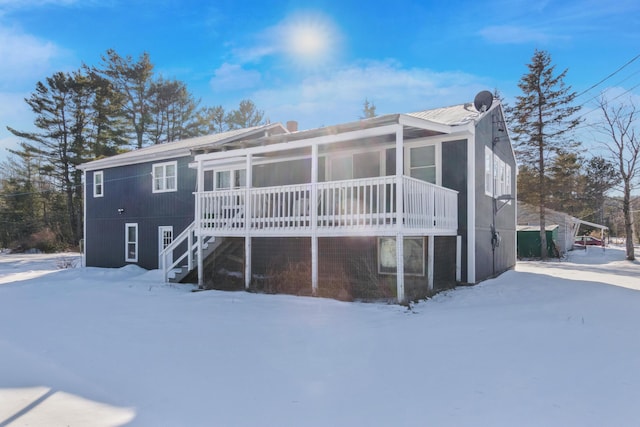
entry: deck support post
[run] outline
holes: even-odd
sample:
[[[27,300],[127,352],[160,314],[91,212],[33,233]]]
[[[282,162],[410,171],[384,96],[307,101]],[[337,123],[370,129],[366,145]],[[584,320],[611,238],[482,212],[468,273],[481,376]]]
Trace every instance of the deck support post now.
[[[403,125],[398,125],[396,129],[396,169],[395,173],[396,177],[396,229],[396,274],[397,298],[400,303],[405,302],[404,271],[404,236],[403,232],[404,222],[404,203],[403,186],[404,164]]]
[[[433,291],[434,287],[434,244],[435,236],[427,236],[428,241],[427,265],[427,286],[429,292]]]
[[[312,152],[311,159],[311,190],[309,207],[311,211],[311,274],[312,294],[317,296],[318,282],[318,239],[317,232],[318,210],[318,191],[317,187],[318,177],[318,144],[311,145]]]
[[[252,184],[252,156],[249,152],[246,157],[246,170],[245,174],[246,182],[244,221],[245,231],[245,267],[244,271],[245,285],[245,290],[249,290],[252,277],[252,260],[251,253],[252,255],[251,240],[251,221],[253,209],[252,206],[251,192]]]
[[[250,287],[252,275],[251,257],[252,247],[251,236],[246,234],[245,239],[245,269],[244,273],[245,283],[245,290],[248,290]]]
[[[461,268],[462,264],[461,262],[462,240],[462,236],[458,235],[457,237],[456,235],[456,276],[455,281],[456,279],[456,284],[461,282]]]
[[[197,261],[198,283],[199,288],[204,288],[204,270],[203,249],[202,240],[203,240],[201,224],[202,224],[202,217],[201,198],[196,194],[195,207],[195,212],[194,219],[196,223],[194,231],[189,233],[188,242],[188,250],[190,255],[193,249],[193,238],[196,238],[197,246]],[[202,161],[198,161],[198,167],[197,186],[196,191],[200,192],[204,191],[204,175]]]
[[[197,257],[198,279],[198,287],[203,289],[204,285],[204,268],[203,251],[203,247],[202,243],[203,239],[202,235],[196,236],[197,242],[196,244],[197,248]],[[193,250],[190,246],[189,251]]]
[[[312,272],[312,279],[311,277],[312,285],[312,294],[317,297],[318,283],[318,237],[314,234],[311,238],[311,250]]]

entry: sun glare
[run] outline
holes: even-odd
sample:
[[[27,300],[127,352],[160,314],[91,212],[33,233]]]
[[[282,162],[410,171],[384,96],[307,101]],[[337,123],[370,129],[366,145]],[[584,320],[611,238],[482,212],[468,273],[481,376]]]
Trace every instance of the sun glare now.
[[[322,54],[325,50],[327,45],[327,35],[322,33],[319,28],[309,27],[297,26],[291,29],[291,36],[290,45],[292,53],[298,55],[308,55],[310,56]]]
[[[295,62],[300,63],[318,63],[327,61],[332,53],[334,53],[337,36],[332,24],[325,18],[316,15],[312,16],[297,17],[291,20],[283,35],[288,53]]]

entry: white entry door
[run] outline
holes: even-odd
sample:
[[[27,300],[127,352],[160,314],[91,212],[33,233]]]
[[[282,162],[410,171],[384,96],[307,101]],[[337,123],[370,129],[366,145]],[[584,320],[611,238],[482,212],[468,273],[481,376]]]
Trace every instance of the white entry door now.
[[[172,243],[173,239],[173,226],[158,226],[158,235],[159,241],[158,245],[159,255],[159,259],[158,264],[159,268],[163,268],[163,261],[160,255],[165,248]]]

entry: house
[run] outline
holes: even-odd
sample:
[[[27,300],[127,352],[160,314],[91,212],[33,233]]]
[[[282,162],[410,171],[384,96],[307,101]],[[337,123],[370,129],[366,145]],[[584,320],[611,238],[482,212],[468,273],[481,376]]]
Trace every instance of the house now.
[[[188,166],[193,160],[192,150],[221,145],[230,146],[241,141],[247,141],[267,135],[288,132],[281,124],[271,124],[247,129],[237,130],[152,146],[89,162],[78,166],[84,173],[85,184],[84,233],[85,246],[84,257],[85,265],[100,267],[121,267],[129,262],[147,269],[157,269],[160,251],[193,222],[197,172]]]
[[[393,114],[300,132],[278,124],[156,146],[83,164],[86,186],[85,225],[86,266],[118,267],[132,262],[146,268],[162,268],[168,280],[195,280],[202,286],[225,287],[227,283],[238,283],[246,289],[340,297],[414,299],[459,283],[475,283],[514,267],[516,258],[515,158],[500,105],[483,91],[472,103],[407,114]]]
[[[545,208],[545,213],[546,231],[557,225],[557,229],[554,233],[553,238],[558,255],[562,256],[574,248],[574,243],[581,230],[585,227],[592,229],[599,229],[602,238],[608,227],[583,220],[562,212]],[[540,218],[539,207],[518,201],[517,206],[517,219],[518,229],[523,231],[524,234],[518,233],[518,236],[527,236],[536,229],[539,231]],[[524,238],[529,241],[529,236]],[[519,243],[517,247],[522,247]],[[530,255],[521,255],[524,256],[532,256]],[[539,255],[539,247],[537,252]]]

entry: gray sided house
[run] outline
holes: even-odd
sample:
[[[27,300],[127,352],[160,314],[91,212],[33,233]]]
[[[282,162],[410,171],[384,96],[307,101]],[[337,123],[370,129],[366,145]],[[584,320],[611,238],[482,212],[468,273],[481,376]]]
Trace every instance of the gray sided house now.
[[[80,166],[85,176],[85,228],[84,232],[85,246],[85,265],[100,267],[121,267],[129,263],[138,265],[146,269],[159,269],[159,253],[193,222],[197,171],[188,166],[193,160],[192,151],[222,144],[230,145],[237,141],[260,137],[273,133],[287,132],[279,123],[200,137],[148,147],[118,155],[93,161]]]
[[[233,288],[351,298],[412,300],[458,283],[476,283],[513,267],[516,259],[515,159],[499,102],[489,102],[477,108],[472,103],[408,114],[393,114],[322,128],[291,132],[278,124],[158,146],[84,164],[86,191],[86,265],[116,267],[130,263],[163,270],[168,281],[197,281],[202,287]]]

